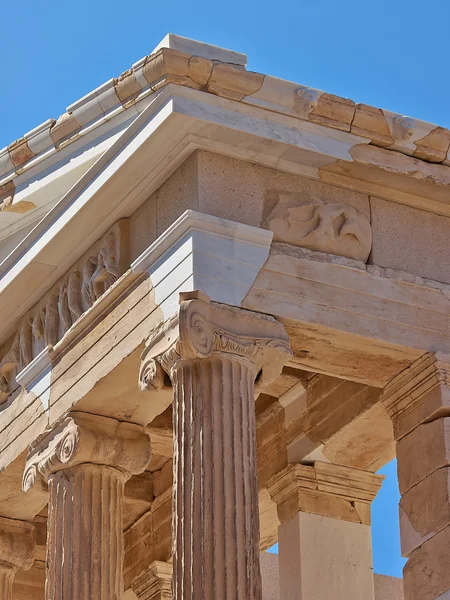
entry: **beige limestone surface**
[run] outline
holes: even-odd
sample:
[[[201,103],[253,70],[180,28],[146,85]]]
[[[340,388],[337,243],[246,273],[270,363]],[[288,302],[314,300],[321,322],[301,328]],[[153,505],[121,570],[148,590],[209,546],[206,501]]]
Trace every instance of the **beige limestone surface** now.
[[[391,202],[371,196],[370,200],[373,237],[372,252],[370,262],[379,266],[392,268],[439,281],[450,283],[450,248],[448,242],[448,238],[450,227],[450,218]]]
[[[370,526],[312,514],[299,512],[279,527],[280,586],[281,600],[302,600],[315,597],[319,600],[328,600],[331,593],[336,600],[358,600],[362,598],[373,599],[374,591]]]
[[[279,555],[265,552],[260,557],[263,588],[263,600],[280,600],[279,583]],[[374,574],[375,600],[404,600],[402,579],[378,574]],[[365,600],[365,598],[361,598],[360,600]],[[317,572],[315,573],[320,576]]]

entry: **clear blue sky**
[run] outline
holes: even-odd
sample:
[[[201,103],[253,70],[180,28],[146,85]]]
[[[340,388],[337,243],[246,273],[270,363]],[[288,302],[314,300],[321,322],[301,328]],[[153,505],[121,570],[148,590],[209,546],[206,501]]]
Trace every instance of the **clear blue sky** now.
[[[3,0],[0,4],[0,21],[2,25],[2,74],[0,90],[0,149],[48,118],[58,116],[71,103],[107,80],[118,75],[154,48],[168,31],[247,53],[249,57],[249,69],[278,76],[370,104],[450,127],[449,115],[450,83],[448,59],[448,24],[450,20],[450,2],[446,0],[379,0],[375,2],[356,0],[302,0],[250,2],[243,0],[181,2],[177,0],[120,2],[101,0],[80,0],[66,3],[53,0],[10,2]],[[375,571],[400,576],[402,563],[398,547],[397,496],[394,465],[386,468],[388,478],[373,509]]]

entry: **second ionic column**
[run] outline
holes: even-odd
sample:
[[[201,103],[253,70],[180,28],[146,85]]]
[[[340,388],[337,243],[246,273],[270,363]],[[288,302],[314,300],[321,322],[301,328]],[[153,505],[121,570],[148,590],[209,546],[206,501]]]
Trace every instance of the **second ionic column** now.
[[[160,367],[168,374],[173,382],[174,456],[173,544],[173,600],[261,600],[261,581],[259,561],[259,519],[256,457],[255,382],[267,383],[277,375],[290,356],[288,338],[282,326],[272,318],[239,309],[212,303],[202,295],[195,293],[182,295],[179,316],[172,332],[167,332],[168,348],[161,354],[161,336],[149,342],[141,370],[142,387],[154,387]]]
[[[38,476],[49,482],[49,506],[47,552],[47,572],[45,594],[46,600],[121,600],[123,592],[122,566],[123,562],[123,523],[122,512],[124,485],[129,476],[144,471],[150,458],[150,440],[142,427],[108,418],[79,412],[69,414],[40,439],[30,451],[24,475],[23,486],[26,492],[33,484]]]

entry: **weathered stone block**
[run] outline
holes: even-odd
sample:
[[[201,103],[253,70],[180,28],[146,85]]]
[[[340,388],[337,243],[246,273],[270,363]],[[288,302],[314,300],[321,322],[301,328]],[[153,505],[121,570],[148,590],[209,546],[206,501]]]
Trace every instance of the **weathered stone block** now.
[[[432,422],[420,425],[409,434],[404,437],[397,443],[396,450],[398,462],[398,480],[401,495],[437,470],[450,465],[450,418],[446,417]]]
[[[450,270],[448,238],[449,218],[429,212],[387,201],[379,198],[371,197],[370,202],[372,209],[372,230],[373,238],[371,262],[376,265],[399,270],[446,283],[450,283]],[[440,260],[435,260],[438,255]]]
[[[433,473],[405,493],[402,497],[400,503],[400,524],[402,543],[402,556],[410,556],[412,552],[433,534],[438,532],[450,525],[450,468],[443,468]]]
[[[450,597],[450,570],[449,566],[450,548],[450,526],[443,530],[421,545],[412,555],[408,561],[403,571],[405,596],[409,600],[448,600]]]

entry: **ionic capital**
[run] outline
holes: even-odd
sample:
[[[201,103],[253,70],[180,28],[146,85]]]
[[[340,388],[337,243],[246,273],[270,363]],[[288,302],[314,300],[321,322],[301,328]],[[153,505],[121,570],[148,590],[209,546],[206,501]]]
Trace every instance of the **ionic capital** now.
[[[420,358],[399,374],[385,387],[381,400],[393,422],[395,439],[399,440],[423,422],[428,422],[444,416],[450,416],[450,356],[442,353],[428,354]]]
[[[31,568],[34,562],[35,550],[34,529],[31,524],[21,521],[0,517],[0,564],[5,565],[15,570],[20,569],[26,570]]]
[[[126,479],[145,470],[151,456],[150,436],[143,427],[135,424],[117,421],[116,419],[79,412],[72,412],[56,424],[50,431],[44,432],[30,448],[23,478],[23,490],[28,491],[40,476],[45,482],[54,473],[83,464],[93,464],[112,467],[122,472]]]
[[[273,317],[226,305],[210,302],[209,297],[198,291],[180,294],[180,312],[165,327],[149,338],[142,356],[139,384],[141,389],[160,389],[165,385],[164,372],[172,377],[172,370],[182,361],[205,358],[215,355],[231,355],[247,360],[253,364],[258,386],[265,386],[277,377],[292,354],[289,345],[289,338],[282,325]]]
[[[312,513],[348,521],[370,524],[370,506],[381,486],[384,477],[376,474],[353,468],[329,463],[315,462],[313,466],[291,463],[282,471],[269,480],[267,487],[272,498],[277,506],[279,519],[283,523],[299,512],[305,512]]]

